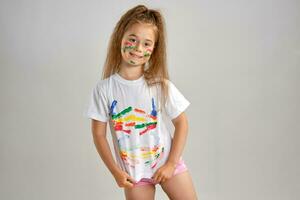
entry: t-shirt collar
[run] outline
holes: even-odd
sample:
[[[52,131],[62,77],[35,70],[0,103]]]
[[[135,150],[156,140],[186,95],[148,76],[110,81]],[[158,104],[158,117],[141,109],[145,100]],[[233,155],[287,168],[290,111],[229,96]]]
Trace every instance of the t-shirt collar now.
[[[114,78],[119,81],[125,84],[135,84],[142,83],[144,80],[144,75],[141,76],[137,79],[133,80],[129,80],[124,78],[117,72],[114,74]]]

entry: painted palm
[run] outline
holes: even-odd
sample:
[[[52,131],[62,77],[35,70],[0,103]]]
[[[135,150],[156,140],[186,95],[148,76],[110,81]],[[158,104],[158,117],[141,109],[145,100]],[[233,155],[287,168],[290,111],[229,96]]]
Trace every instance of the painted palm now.
[[[157,164],[160,159],[162,159],[164,152],[164,148],[160,142],[160,139],[155,130],[157,126],[157,112],[154,100],[152,97],[152,111],[148,113],[141,109],[135,108],[130,106],[118,113],[114,112],[117,104],[116,100],[113,101],[110,108],[110,113],[113,124],[113,127],[116,133],[118,141],[119,151],[122,160],[129,166],[134,168],[137,165],[142,164],[149,167],[154,168]]]

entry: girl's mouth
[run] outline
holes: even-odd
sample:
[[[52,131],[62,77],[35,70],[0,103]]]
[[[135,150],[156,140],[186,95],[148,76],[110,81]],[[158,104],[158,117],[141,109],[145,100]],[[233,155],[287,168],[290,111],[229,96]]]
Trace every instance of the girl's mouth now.
[[[139,59],[143,57],[141,56],[136,55],[131,52],[129,52],[130,55],[135,58],[139,58]]]

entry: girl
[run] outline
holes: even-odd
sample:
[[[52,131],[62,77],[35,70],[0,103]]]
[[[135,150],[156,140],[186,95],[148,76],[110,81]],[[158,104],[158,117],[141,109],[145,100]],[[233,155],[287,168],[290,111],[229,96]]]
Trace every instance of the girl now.
[[[92,119],[91,124],[94,141],[97,151],[117,182],[118,186],[124,188],[125,199],[154,199],[155,193],[155,185],[159,183],[170,199],[191,200],[197,199],[191,177],[181,155],[185,144],[188,130],[188,122],[184,111],[191,103],[186,99],[169,79],[166,63],[165,26],[163,18],[159,11],[150,9],[143,5],[138,5],[125,13],[118,22],[111,37],[106,60],[101,80],[98,81],[92,92],[90,101],[85,114]],[[116,162],[113,158],[106,136],[107,121],[108,122],[112,136]],[[170,135],[175,126],[174,137]]]

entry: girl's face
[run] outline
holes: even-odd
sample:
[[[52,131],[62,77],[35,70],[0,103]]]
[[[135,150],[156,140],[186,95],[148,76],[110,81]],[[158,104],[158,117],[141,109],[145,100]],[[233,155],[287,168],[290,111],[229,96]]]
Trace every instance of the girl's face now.
[[[124,61],[130,65],[136,66],[140,66],[147,62],[150,58],[154,48],[155,42],[155,33],[153,27],[153,25],[136,23],[136,24],[132,25],[124,34],[121,45],[121,52],[123,60],[124,63]]]

